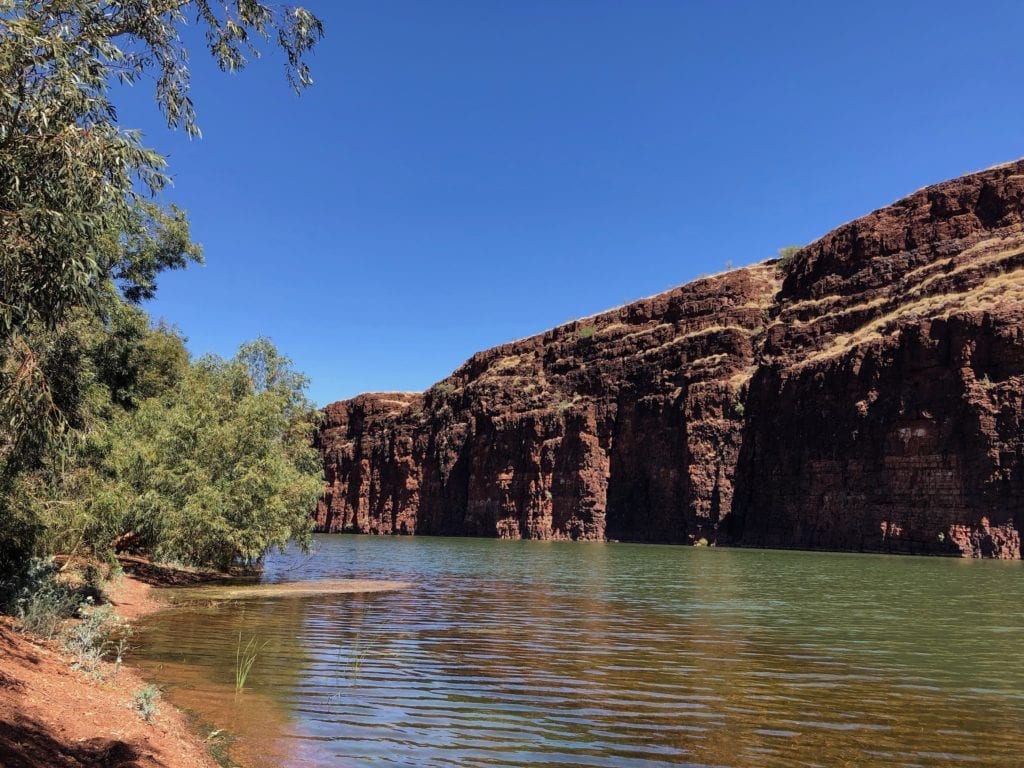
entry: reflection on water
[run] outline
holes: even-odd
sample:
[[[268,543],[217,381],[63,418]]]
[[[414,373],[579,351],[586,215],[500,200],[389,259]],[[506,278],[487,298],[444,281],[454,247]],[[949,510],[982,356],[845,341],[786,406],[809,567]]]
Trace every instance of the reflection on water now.
[[[265,766],[490,765],[630,766],[953,765],[1020,766],[1024,747],[1024,566],[1013,563],[652,546],[319,536],[314,557],[292,553],[271,559],[264,579],[273,582],[342,577],[411,581],[412,587],[398,592],[183,605],[147,619],[138,637],[145,673],[170,687],[170,698],[240,736],[236,760]],[[233,691],[238,634],[267,641],[240,696]]]

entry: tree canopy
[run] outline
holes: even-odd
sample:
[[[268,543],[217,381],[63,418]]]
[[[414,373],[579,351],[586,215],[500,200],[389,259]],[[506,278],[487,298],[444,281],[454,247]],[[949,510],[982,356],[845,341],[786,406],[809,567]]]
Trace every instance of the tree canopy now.
[[[201,248],[192,241],[186,212],[162,200],[168,181],[166,159],[118,122],[115,98],[118,86],[153,79],[155,103],[170,125],[198,137],[199,129],[189,90],[188,50],[180,34],[185,23],[195,23],[204,34],[205,46],[223,71],[238,70],[264,49],[277,47],[284,53],[286,80],[298,91],[312,83],[306,58],[323,35],[322,23],[305,9],[267,5],[255,0],[0,0],[0,425],[0,527],[13,533],[0,547],[0,569],[37,547],[40,530],[60,546],[105,546],[127,526],[154,531],[151,544],[185,557],[223,564],[229,556],[252,561],[259,547],[302,533],[296,509],[309,502],[311,466],[298,438],[309,431],[300,378],[266,341],[245,347],[234,361],[203,360],[190,365],[181,337],[166,327],[151,328],[149,318],[132,306],[154,296],[159,273],[202,260]],[[197,452],[228,439],[244,414],[253,419],[249,441],[236,434],[235,453],[221,454],[221,472],[187,480],[207,490],[205,501],[173,484],[145,485],[125,457],[134,450],[154,477],[189,476],[181,462],[200,463]],[[163,512],[181,517],[197,512],[224,522],[229,543],[216,554],[211,544],[191,553],[171,543],[175,526],[144,522],[141,510],[163,492]],[[228,530],[245,522],[239,486],[227,482],[229,459],[237,476],[260,465],[274,479],[249,495],[288,519],[265,524],[249,537]],[[172,455],[166,447],[182,437],[188,408],[200,410],[211,419]],[[218,425],[224,433],[216,440],[204,431]]]
[[[38,471],[22,473],[10,498],[20,520],[34,520],[46,530],[49,549],[103,558],[116,547],[153,554],[162,560],[221,568],[258,563],[267,547],[293,540],[306,545],[311,531],[310,512],[322,490],[318,458],[310,439],[316,421],[304,394],[306,381],[266,338],[244,345],[230,361],[210,355],[190,364],[181,337],[165,326],[138,331],[139,314],[124,318],[116,332],[85,332],[88,375],[84,377],[95,417],[73,449],[51,457]]]

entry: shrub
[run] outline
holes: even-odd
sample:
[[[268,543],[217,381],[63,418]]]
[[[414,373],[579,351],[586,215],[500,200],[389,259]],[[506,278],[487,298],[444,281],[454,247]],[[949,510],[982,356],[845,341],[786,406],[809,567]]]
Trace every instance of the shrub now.
[[[802,246],[792,245],[778,249],[778,259],[779,265],[783,270],[788,271],[797,255],[802,250]]]
[[[114,635],[120,633],[123,638],[128,629],[124,623],[113,611],[111,605],[94,606],[92,599],[88,597],[80,612],[81,621],[68,632],[64,645],[66,649],[76,657],[73,667],[98,676],[100,664],[105,658],[112,644],[111,640]]]
[[[26,569],[9,581],[9,597],[7,610],[17,616],[26,632],[48,639],[52,638],[65,620],[75,615],[81,603],[78,593],[70,586],[58,578],[59,567],[51,560],[31,560]]]
[[[157,701],[160,695],[159,689],[154,685],[150,684],[136,691],[133,696],[133,705],[136,712],[143,718],[145,722],[149,723],[158,712]]]
[[[596,327],[593,325],[586,325],[579,328],[578,333],[578,337],[580,341],[584,341],[592,339],[596,333]]]
[[[176,388],[162,397],[146,398],[131,416],[114,421],[111,448],[102,470],[116,481],[121,517],[107,539],[113,542],[120,533],[131,532],[140,547],[158,560],[227,570],[232,566],[255,567],[270,547],[283,548],[292,539],[305,549],[311,540],[312,523],[309,515],[323,489],[323,466],[311,442],[316,423],[303,392],[306,381],[266,338],[241,347],[233,360],[207,356],[190,366]]]
[[[432,389],[436,394],[442,397],[446,397],[452,394],[455,390],[455,384],[445,381],[434,385]]]
[[[0,470],[0,535],[0,611],[14,613],[13,604],[43,528],[33,511],[24,507],[28,505],[18,504],[12,496],[9,480]]]

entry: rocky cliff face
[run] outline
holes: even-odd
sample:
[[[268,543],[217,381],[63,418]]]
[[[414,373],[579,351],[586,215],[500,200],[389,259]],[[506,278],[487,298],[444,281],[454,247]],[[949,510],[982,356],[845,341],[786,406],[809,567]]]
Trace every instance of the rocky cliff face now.
[[[932,187],[829,233],[784,264],[770,262],[725,273],[536,336],[476,354],[452,375],[423,394],[369,394],[328,406],[318,442],[325,461],[328,488],[316,514],[319,530],[541,538],[611,539],[947,554],[1020,558],[1024,495],[1024,160]]]

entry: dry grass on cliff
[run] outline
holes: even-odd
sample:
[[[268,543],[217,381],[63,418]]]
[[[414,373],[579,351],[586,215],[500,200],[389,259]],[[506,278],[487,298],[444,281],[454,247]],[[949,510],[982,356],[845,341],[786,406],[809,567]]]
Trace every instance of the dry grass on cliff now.
[[[849,296],[841,294],[831,294],[814,299],[806,299],[801,301],[786,305],[782,309],[782,317],[808,310],[823,310],[828,311],[829,306],[847,301],[849,301]],[[801,321],[795,319],[787,322],[797,323]]]
[[[751,335],[752,330],[741,326],[731,325],[715,325],[674,337],[655,347],[651,347],[641,350],[640,354],[646,357],[660,353],[672,348],[686,345],[699,339],[725,333],[738,333],[742,335]],[[714,357],[731,357],[726,353],[715,352],[710,354],[690,360],[688,364],[692,366]]]
[[[597,330],[597,335],[609,335],[619,331],[628,329],[630,327],[624,323],[614,322]]]
[[[873,319],[852,332],[835,336],[828,345],[802,360],[795,368],[801,368],[843,355],[863,344],[876,342],[891,334],[904,323],[925,320],[947,319],[958,312],[973,311],[990,311],[1004,307],[1024,306],[1024,266],[1013,271],[991,275],[980,283],[965,291],[953,294],[946,293],[930,295],[897,307],[891,311]]]
[[[984,272],[993,268],[999,269],[1002,264],[1021,255],[1024,244],[1024,238],[1018,236],[1012,239],[1011,247],[998,249],[970,261],[961,264],[948,271],[944,270],[936,274],[932,274],[920,282],[912,291],[916,293],[927,291],[929,287],[942,280],[951,279],[973,272]]]
[[[978,273],[977,279],[985,281],[997,278],[999,272],[1012,272],[1014,268],[1006,263],[1021,257],[1024,244],[1024,235],[1015,230],[995,238],[990,238],[974,244],[954,257],[928,263],[909,272],[873,294],[873,298],[867,301],[841,306],[835,311],[831,307],[849,302],[854,298],[850,295],[832,294],[814,299],[807,299],[784,306],[778,321],[791,326],[811,328],[822,322],[831,322],[840,317],[897,304],[885,317],[892,317],[928,308],[928,294],[939,296],[960,295],[941,291],[941,282],[961,279],[972,273]],[[816,311],[817,316],[804,321],[793,316],[811,310]],[[916,300],[907,302],[908,297]]]
[[[622,341],[630,340],[660,333],[666,333],[675,328],[672,323],[661,323],[654,326],[643,326],[638,330],[622,336],[619,340]]]
[[[499,376],[506,377],[511,375],[518,369],[528,367],[532,369],[535,363],[535,358],[532,352],[523,354],[512,354],[499,357],[494,360],[479,378],[482,379],[493,376]]]
[[[855,303],[835,311],[826,310],[817,316],[806,321],[790,317],[790,313],[797,307],[807,308],[808,302],[802,302],[785,308],[778,321],[789,326],[810,329],[821,323],[833,321],[836,319],[873,309],[882,307],[891,302],[891,298],[887,295],[882,295],[865,302]],[[849,301],[850,297],[846,296],[838,298]]]

